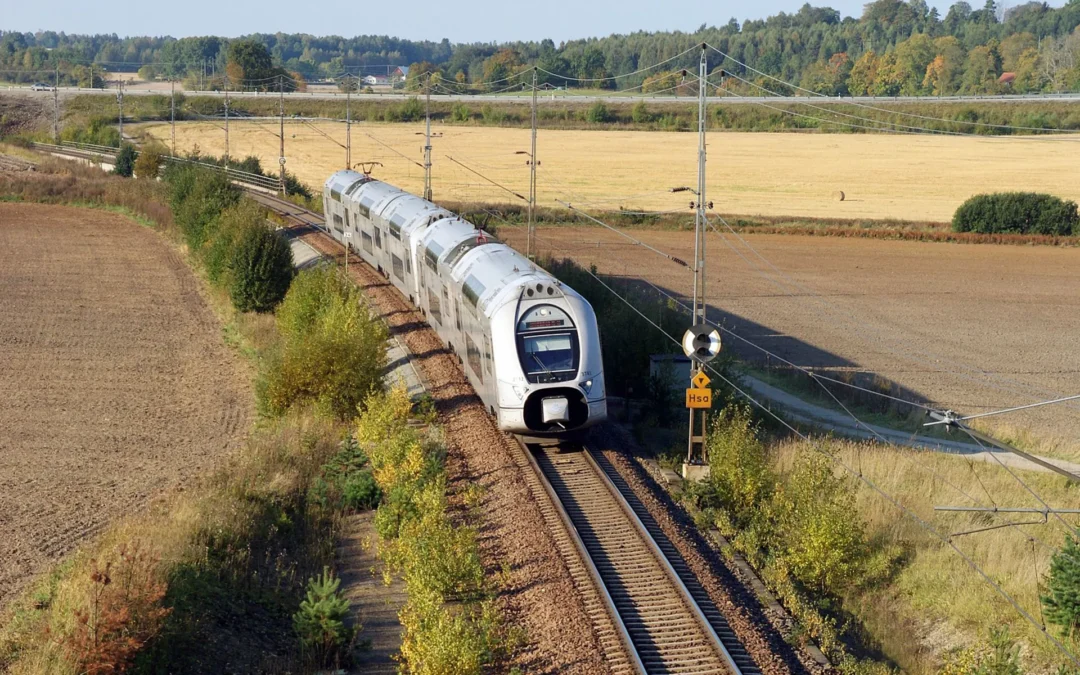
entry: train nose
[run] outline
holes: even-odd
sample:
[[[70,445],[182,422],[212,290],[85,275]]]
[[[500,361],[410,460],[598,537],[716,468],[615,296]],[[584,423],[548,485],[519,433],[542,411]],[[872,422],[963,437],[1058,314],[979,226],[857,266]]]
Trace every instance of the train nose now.
[[[542,419],[545,424],[556,423],[564,423],[569,421],[569,402],[567,398],[562,396],[558,397],[549,397],[542,399]]]

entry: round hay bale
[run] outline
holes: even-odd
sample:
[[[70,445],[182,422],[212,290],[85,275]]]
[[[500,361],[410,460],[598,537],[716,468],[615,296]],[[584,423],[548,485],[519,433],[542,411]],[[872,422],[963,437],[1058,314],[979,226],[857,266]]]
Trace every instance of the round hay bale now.
[[[846,197],[845,193],[842,191],[835,191],[833,194],[833,198],[837,201],[844,201]]]

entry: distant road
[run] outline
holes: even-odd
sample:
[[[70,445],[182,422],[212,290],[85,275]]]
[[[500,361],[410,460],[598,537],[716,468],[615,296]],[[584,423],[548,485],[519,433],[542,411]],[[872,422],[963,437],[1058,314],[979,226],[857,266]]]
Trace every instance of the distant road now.
[[[708,103],[750,104],[788,102],[843,103],[873,104],[892,103],[985,103],[1080,102],[1080,93],[1060,94],[1008,95],[1003,96],[881,97],[708,97]],[[644,100],[662,103],[695,101],[694,97],[677,97],[668,95],[630,94],[579,95],[562,91],[540,93],[540,100],[591,103],[598,101],[608,103]],[[471,101],[527,103],[531,101],[531,94],[517,94],[432,95],[434,101]],[[347,96],[341,92],[323,90],[319,91],[284,93],[285,97],[291,99],[343,99]],[[0,86],[0,95],[17,95],[52,98],[53,91],[31,91],[29,86]],[[418,95],[414,92],[394,93],[354,94],[354,100],[402,100]],[[90,89],[63,87],[58,90],[62,99],[82,94],[115,95],[116,89]],[[124,89],[124,96],[169,95],[169,89],[158,85],[151,88],[130,87]],[[279,94],[272,92],[230,92],[230,98],[277,98]],[[179,94],[224,97],[224,91],[182,91],[178,89]]]

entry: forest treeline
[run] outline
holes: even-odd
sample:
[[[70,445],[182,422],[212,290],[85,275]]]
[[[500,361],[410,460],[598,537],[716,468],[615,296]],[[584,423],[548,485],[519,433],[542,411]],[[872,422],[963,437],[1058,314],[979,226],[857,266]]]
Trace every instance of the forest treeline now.
[[[669,90],[680,86],[684,67],[695,71],[698,58],[694,45],[707,42],[719,51],[709,50],[709,68],[717,82],[739,93],[791,93],[795,90],[765,76],[771,76],[818,93],[832,95],[932,95],[1080,91],[1080,0],[1055,9],[1044,2],[1030,2],[1006,9],[989,0],[977,10],[967,2],[953,3],[944,14],[924,0],[877,0],[866,5],[861,17],[843,17],[834,8],[805,5],[798,11],[740,23],[734,18],[720,26],[701,25],[695,32],[646,32],[570,41],[556,45],[552,40],[473,44],[408,40],[383,36],[327,37],[284,33],[247,35],[267,47],[276,67],[308,80],[389,72],[389,66],[410,65],[408,85],[416,85],[427,73],[436,74],[445,88],[506,89],[538,65],[543,85],[616,89]],[[73,35],[40,30],[40,33],[0,32],[0,79],[20,81],[43,79],[59,65],[62,83],[89,82],[88,65],[114,71],[141,71],[149,77],[205,79],[225,72],[231,39],[219,37],[119,37],[115,35]]]

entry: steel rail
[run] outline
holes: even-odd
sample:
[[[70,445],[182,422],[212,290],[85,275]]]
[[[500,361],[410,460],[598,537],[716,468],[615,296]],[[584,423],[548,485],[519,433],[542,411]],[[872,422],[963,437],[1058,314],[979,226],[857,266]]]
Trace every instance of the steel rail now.
[[[588,448],[552,455],[538,446],[534,460],[549,492],[562,503],[562,510],[570,519],[582,557],[590,558],[600,574],[601,580],[632,640],[646,673],[726,673],[739,675],[760,672],[716,608],[711,606],[707,616],[701,604],[711,605],[711,601],[681,560],[676,561],[685,571],[680,575],[669,558],[679,556],[672,546],[666,552]],[[717,633],[716,624],[725,632],[726,641]],[[696,587],[693,593],[688,582]]]

